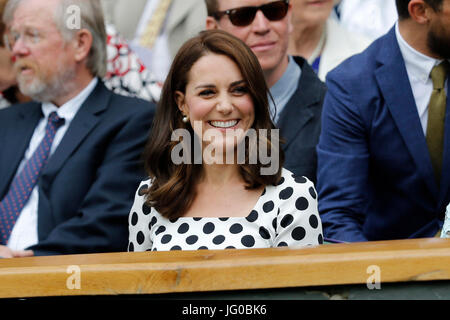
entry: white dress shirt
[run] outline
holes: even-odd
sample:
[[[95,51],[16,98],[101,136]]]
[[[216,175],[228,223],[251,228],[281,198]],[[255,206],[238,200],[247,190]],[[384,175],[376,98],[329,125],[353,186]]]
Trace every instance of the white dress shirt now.
[[[164,82],[171,65],[171,56],[165,24],[167,23],[167,17],[170,13],[171,8],[168,9],[165,20],[161,28],[160,33],[155,41],[153,48],[151,49],[143,47],[139,44],[140,39],[145,31],[148,24],[159,4],[160,0],[148,0],[143,13],[140,19],[136,32],[135,39],[131,42],[130,46],[141,59],[146,67],[151,70],[157,81]]]
[[[57,130],[50,152],[50,158],[63,138],[73,119],[81,106],[97,85],[98,79],[94,78],[86,88],[75,97],[58,108],[53,103],[42,103],[42,111],[44,116],[39,122],[30,141],[29,147],[26,151],[17,171],[16,175],[20,172],[39,145],[45,135],[45,129],[48,121],[48,117],[52,112],[56,111],[59,117],[65,119],[65,123]],[[38,221],[38,212],[39,190],[37,184],[32,191],[30,197],[23,208],[20,215],[17,220],[11,233],[7,246],[13,250],[23,250],[33,245],[38,243],[38,231],[37,227]]]
[[[428,116],[428,106],[433,89],[433,84],[430,75],[432,68],[443,61],[425,55],[412,48],[404,39],[401,35],[399,30],[398,23],[395,25],[396,36],[405,64],[407,73],[421,123],[423,129],[424,135],[426,135]],[[445,86],[445,90],[447,90],[447,86]]]

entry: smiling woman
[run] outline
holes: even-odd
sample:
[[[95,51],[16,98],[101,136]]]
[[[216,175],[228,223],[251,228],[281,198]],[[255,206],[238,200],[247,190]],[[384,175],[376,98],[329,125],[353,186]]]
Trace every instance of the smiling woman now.
[[[270,118],[268,103],[268,90],[258,59],[242,41],[223,31],[206,31],[186,42],[175,57],[163,89],[144,159],[149,179],[140,184],[129,217],[129,251],[196,249],[257,248],[267,247],[312,245],[322,243],[322,228],[317,209],[317,198],[313,184],[304,177],[294,178],[291,172],[282,168],[284,156],[276,135],[266,134],[276,130]],[[244,161],[210,162],[207,154],[195,152],[197,147],[213,150],[208,154],[223,159],[242,145],[245,153]],[[279,164],[273,172],[264,174],[262,169],[268,166],[260,154],[265,147]],[[173,151],[180,144],[184,146],[182,153],[189,160],[178,164],[173,158]],[[173,133],[181,129],[189,134],[174,142]],[[256,132],[255,140],[245,138],[249,132]]]

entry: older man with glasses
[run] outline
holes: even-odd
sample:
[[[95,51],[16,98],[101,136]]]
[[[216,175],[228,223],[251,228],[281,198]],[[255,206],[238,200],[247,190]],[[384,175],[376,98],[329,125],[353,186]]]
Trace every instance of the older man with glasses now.
[[[139,161],[151,123],[155,106],[147,101],[117,95],[108,90],[101,79],[106,71],[106,31],[99,0],[10,0],[5,8],[4,19],[8,31],[5,39],[13,57],[18,86],[22,93],[32,98],[36,102],[14,105],[0,111],[0,212],[0,257],[7,257],[104,252],[126,250],[128,239],[127,217],[136,186],[144,175]],[[69,6],[77,6],[80,10],[80,28],[68,28],[66,22],[68,17],[64,14]]]
[[[271,102],[271,111],[273,115],[273,120],[280,129],[280,134],[285,140],[283,147],[286,157],[285,166],[297,176],[305,176],[315,182],[316,178],[317,157],[315,150],[320,132],[322,104],[326,90],[325,86],[318,78],[304,58],[291,56],[287,54],[290,33],[293,29],[290,22],[292,9],[289,0],[274,1],[262,0],[206,0],[208,15],[206,22],[207,29],[222,29],[236,36],[245,42],[252,50],[258,59],[264,72],[265,78],[274,101]]]

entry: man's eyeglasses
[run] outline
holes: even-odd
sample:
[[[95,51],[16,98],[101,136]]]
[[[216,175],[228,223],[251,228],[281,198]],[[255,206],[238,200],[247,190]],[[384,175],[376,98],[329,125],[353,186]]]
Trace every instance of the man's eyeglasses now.
[[[259,6],[255,6],[241,7],[218,12],[214,13],[213,16],[216,20],[220,20],[224,15],[228,15],[230,20],[233,25],[238,26],[246,26],[250,25],[253,21],[255,17],[258,10],[261,10],[264,15],[268,20],[273,21],[278,21],[284,18],[288,12],[289,4],[289,0],[281,0],[272,2]]]
[[[39,31],[35,29],[31,28],[28,28],[21,32],[10,30],[4,33],[4,41],[5,45],[8,50],[12,51],[13,48],[16,42],[21,38],[25,45],[28,46],[39,43],[42,37]]]

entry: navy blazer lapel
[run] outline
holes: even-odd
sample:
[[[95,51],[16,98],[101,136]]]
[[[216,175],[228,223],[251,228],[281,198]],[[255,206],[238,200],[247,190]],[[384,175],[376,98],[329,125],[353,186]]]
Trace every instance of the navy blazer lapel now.
[[[280,118],[277,125],[281,132],[281,137],[286,141],[282,148],[285,150],[287,149],[299,132],[314,116],[314,112],[309,107],[314,104],[318,103],[322,98],[321,94],[323,90],[320,86],[321,83],[310,66],[306,62],[303,58],[295,57],[295,61],[298,63],[302,70],[301,77],[299,83],[298,88],[285,107],[280,115]]]
[[[33,102],[17,106],[13,106],[8,108],[16,108],[17,111],[9,121],[15,125],[11,126],[6,126],[8,129],[2,139],[1,147],[3,148],[0,164],[2,173],[0,177],[0,195],[5,194],[29,145],[31,138],[38,123],[42,116],[41,104]]]
[[[93,91],[83,104],[72,121],[61,142],[50,159],[43,175],[43,179],[56,175],[59,170],[70,156],[77,148],[96,125],[99,121],[98,114],[106,109],[111,95],[111,92],[107,90],[102,81],[99,78],[99,82]]]
[[[428,149],[410,84],[405,65],[396,37],[394,26],[388,34],[378,56],[378,61],[381,65],[375,72],[376,79],[385,99],[387,106],[408,149],[418,169],[418,171],[425,181],[432,194],[437,198],[438,196],[438,187],[434,175]]]

